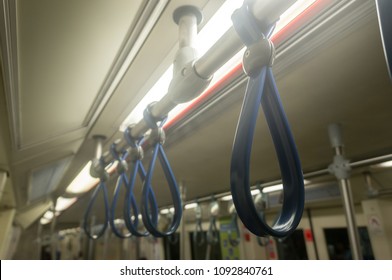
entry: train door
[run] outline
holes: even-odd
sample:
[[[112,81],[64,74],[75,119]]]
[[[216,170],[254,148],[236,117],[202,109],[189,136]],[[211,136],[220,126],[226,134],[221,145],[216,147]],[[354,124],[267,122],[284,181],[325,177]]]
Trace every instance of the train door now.
[[[351,260],[352,258],[347,230],[347,228],[338,227],[340,228],[325,228],[324,233],[328,250],[329,259],[334,260]],[[367,228],[365,227],[358,227],[363,258],[363,259],[368,260],[375,260]]]
[[[314,226],[314,240],[317,244],[319,259],[350,259],[350,254],[346,248],[350,248],[348,238],[346,220],[341,207],[332,207],[324,209],[312,209],[312,219]],[[360,230],[361,242],[363,244],[367,244],[360,247],[364,248],[364,247],[371,248],[369,237],[366,227],[366,221],[361,208],[357,206],[355,209],[356,215],[357,225]],[[363,251],[370,259],[373,254],[368,248],[367,252]]]

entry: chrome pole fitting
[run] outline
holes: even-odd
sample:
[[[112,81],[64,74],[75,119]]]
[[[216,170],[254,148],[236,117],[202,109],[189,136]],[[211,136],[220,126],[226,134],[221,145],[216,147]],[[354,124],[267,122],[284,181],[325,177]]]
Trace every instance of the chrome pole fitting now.
[[[128,165],[125,159],[122,159],[121,155],[119,154],[123,153],[127,153],[126,152],[125,150],[118,151],[117,146],[120,141],[121,140],[117,140],[111,145],[110,150],[110,152],[115,160],[117,161],[117,165],[116,170],[118,175],[120,175],[127,171],[128,169]]]
[[[130,152],[129,150],[129,155],[131,162],[136,162],[138,160],[142,160],[144,156],[144,152],[142,147],[139,145],[135,147],[131,147]]]
[[[166,138],[164,129],[161,127],[156,127],[158,128],[151,129],[150,133],[148,136],[147,141],[150,146],[152,146],[156,144],[156,143],[160,143],[162,146],[165,142]]]
[[[95,157],[91,162],[90,171],[90,175],[95,178],[99,178],[102,181],[106,181],[109,179],[109,175],[107,171],[105,169],[105,163],[103,159],[103,142],[106,138],[105,136],[101,135],[94,135],[93,138],[96,142],[96,146]]]

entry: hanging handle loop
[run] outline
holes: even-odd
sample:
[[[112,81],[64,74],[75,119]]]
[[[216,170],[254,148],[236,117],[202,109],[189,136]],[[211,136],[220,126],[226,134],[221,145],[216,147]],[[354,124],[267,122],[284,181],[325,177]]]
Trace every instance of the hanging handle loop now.
[[[182,206],[180,194],[178,186],[168,160],[162,146],[165,139],[165,134],[162,127],[166,119],[166,117],[160,121],[159,127],[157,124],[157,119],[152,116],[150,112],[150,108],[154,104],[150,104],[144,112],[144,118],[151,128],[151,133],[149,139],[153,147],[153,152],[152,156],[143,186],[141,211],[142,213],[143,222],[147,230],[155,237],[164,237],[173,234],[177,229],[180,224],[182,213]],[[148,197],[152,190],[151,183],[157,157],[158,157],[168,184],[174,208],[173,220],[168,229],[164,232],[160,231],[158,228],[157,222],[151,219],[151,211],[148,205]]]
[[[170,235],[174,233],[177,229],[180,223],[182,214],[182,207],[180,195],[177,184],[171,169],[167,158],[160,142],[157,142],[154,148],[152,157],[146,177],[143,185],[142,200],[141,210],[142,214],[143,222],[146,228],[150,233],[156,237],[162,237]],[[174,207],[174,214],[173,221],[166,232],[159,231],[157,227],[157,223],[151,219],[151,211],[148,206],[148,197],[152,190],[151,183],[157,156],[158,156],[167,181],[168,181],[169,187],[171,194]]]
[[[210,221],[209,228],[207,232],[207,237],[206,237],[208,245],[209,244],[217,244],[219,241],[219,233],[216,224],[216,219],[219,213],[219,203],[213,198],[212,202],[210,204],[210,208],[209,206],[210,212]]]
[[[84,215],[83,223],[83,227],[86,234],[90,239],[97,239],[101,237],[105,232],[107,228],[109,221],[110,215],[109,210],[109,206],[107,190],[105,182],[108,180],[109,176],[105,169],[105,165],[102,157],[99,159],[94,159],[91,164],[90,173],[94,176],[99,177],[100,181],[98,185],[95,189],[90,199]],[[91,228],[96,226],[90,225],[88,221],[91,214],[92,208],[100,191],[103,192],[104,208],[104,221],[101,229],[96,233],[92,233]]]
[[[293,232],[300,222],[304,206],[304,187],[302,171],[297,149],[285,114],[280,100],[271,67],[273,63],[274,53],[273,45],[268,38],[272,33],[274,26],[267,27],[263,30],[255,28],[254,19],[245,2],[243,7],[234,13],[232,19],[235,28],[248,48],[244,56],[244,69],[249,79],[233,145],[231,164],[231,191],[238,215],[246,227],[254,234],[260,236],[271,235],[277,237],[284,237]],[[255,127],[260,105],[261,104],[272,138],[280,167],[284,189],[284,196],[282,210],[272,227],[268,225],[255,208],[250,190],[249,172],[251,151]]]
[[[134,193],[134,189],[136,181],[138,175],[142,182],[146,181],[145,180],[146,174],[142,161],[144,154],[141,145],[143,141],[142,139],[135,139],[131,137],[131,133],[132,125],[125,130],[124,136],[128,144],[131,148],[129,155],[130,155],[130,160],[133,165],[129,178],[127,185],[127,189],[125,198],[124,207],[123,211],[125,224],[129,231],[135,236],[140,237],[144,237],[149,235],[148,231],[141,232],[138,230],[139,224],[139,210]],[[154,192],[151,190],[148,195],[147,203],[150,210],[151,219],[154,223],[158,223],[158,208]]]
[[[117,207],[118,200],[120,191],[123,186],[127,189],[128,184],[128,180],[126,174],[127,169],[128,171],[128,166],[125,159],[127,158],[128,154],[126,151],[122,151],[123,155],[121,157],[116,148],[116,143],[113,143],[110,148],[111,153],[114,159],[118,161],[117,169],[118,177],[110,209],[110,217],[109,221],[112,231],[117,237],[122,238],[128,238],[132,236],[132,233],[123,234],[117,227],[115,223],[115,211]]]
[[[238,246],[240,242],[240,233],[237,221],[237,217],[238,217],[237,213],[233,204],[229,205],[229,212],[231,215],[231,220],[230,227],[228,231],[228,235],[229,243],[234,247]]]
[[[203,234],[202,223],[202,211],[201,207],[199,203],[197,203],[197,205],[195,209],[195,228],[193,236],[193,240],[194,244],[200,247],[201,246],[205,243],[205,238]]]

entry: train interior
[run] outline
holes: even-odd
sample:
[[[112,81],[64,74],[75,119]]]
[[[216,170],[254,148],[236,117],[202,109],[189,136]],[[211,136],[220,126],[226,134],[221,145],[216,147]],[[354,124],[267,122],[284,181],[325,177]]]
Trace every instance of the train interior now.
[[[166,137],[153,143],[155,128],[142,130],[142,141],[132,134],[141,122],[146,123],[167,93],[176,70],[173,64],[184,44],[181,26],[182,12],[196,11],[197,35],[190,40],[198,63],[213,47],[223,56],[223,44],[215,43],[233,26],[231,14],[242,5],[242,1],[226,0],[89,0],[49,1],[5,0],[0,3],[1,68],[0,90],[0,258],[20,260],[52,259],[135,260],[215,260],[219,259],[264,260],[295,260],[392,259],[392,200],[392,84],[375,0],[320,0],[278,1],[287,2],[268,42],[272,42],[275,50],[272,69],[297,150],[304,179],[304,206],[297,224],[287,235],[255,234],[246,224],[248,207],[232,192],[233,148],[234,139],[243,137],[236,131],[249,78],[243,70],[244,43],[228,57],[212,56],[217,70],[199,95],[180,102],[168,113],[166,122],[158,118]],[[265,222],[269,228],[279,223],[283,207],[291,200],[281,178],[286,167],[280,164],[270,123],[266,121],[265,108],[258,109],[247,169],[249,198],[253,198],[250,209],[259,211],[256,218]],[[113,145],[126,142],[130,145],[120,153]],[[245,1],[252,7],[274,0]],[[129,191],[130,173],[136,173],[133,190]],[[170,171],[175,177],[177,193],[173,193]],[[145,157],[130,153],[141,146]],[[134,170],[143,166],[148,172],[142,176]],[[340,143],[339,148],[334,147],[333,130]],[[96,165],[102,167],[97,177],[93,175]],[[167,160],[162,160],[160,149],[164,150]],[[155,168],[150,166],[158,154]],[[148,234],[152,226],[157,233]]]

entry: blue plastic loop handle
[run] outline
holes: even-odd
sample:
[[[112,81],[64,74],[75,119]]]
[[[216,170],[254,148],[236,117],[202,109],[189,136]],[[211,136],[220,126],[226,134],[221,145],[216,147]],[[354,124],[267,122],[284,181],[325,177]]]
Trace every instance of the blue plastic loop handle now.
[[[140,232],[138,230],[139,218],[138,220],[139,211],[134,194],[133,192],[137,176],[138,174],[142,181],[145,182],[146,172],[141,161],[142,160],[136,160],[133,164],[132,172],[131,171],[127,188],[125,203],[124,208],[124,218],[125,224],[129,231],[134,235],[138,237],[142,237],[150,235],[148,231]],[[156,200],[155,195],[152,188],[148,195],[147,203],[150,210],[150,217],[153,223],[158,224],[158,208]],[[132,222],[132,216],[134,217]]]
[[[133,159],[133,167],[131,171],[127,185],[127,189],[123,211],[124,215],[124,221],[127,228],[131,233],[133,235],[139,237],[144,237],[149,235],[149,232],[147,231],[142,232],[138,231],[139,219],[139,210],[134,193],[134,189],[136,181],[138,174],[142,182],[145,182],[146,172],[143,165],[141,160],[142,156],[138,156]],[[137,139],[133,137],[131,131],[133,126],[129,126],[124,133],[125,141],[133,148],[139,150],[140,146],[144,141],[143,136]],[[154,223],[158,223],[158,208],[154,192],[152,189],[148,196],[148,206],[151,210],[150,215],[151,215],[151,219]]]
[[[110,209],[110,216],[109,223],[112,231],[117,237],[122,238],[128,238],[132,236],[132,233],[124,234],[116,227],[115,222],[115,213],[117,206],[120,191],[121,191],[122,186],[124,186],[126,190],[128,183],[127,178],[125,172],[126,168],[123,166],[121,166],[122,163],[126,158],[128,154],[126,151],[123,151],[123,156],[120,156],[120,154],[121,153],[117,152],[117,146],[114,142],[110,148],[111,153],[116,160],[117,160],[119,165],[118,168],[119,175],[114,192],[112,201]]]
[[[93,240],[100,238],[105,232],[110,218],[109,207],[108,197],[106,185],[104,181],[100,180],[99,184],[95,189],[88,204],[87,208],[84,215],[83,226],[84,230],[86,234],[90,239],[95,239]],[[95,201],[100,191],[104,192],[103,193],[104,201],[104,209],[105,217],[103,225],[100,231],[96,234],[92,234],[88,222],[91,211]]]
[[[217,244],[219,240],[218,235],[219,234],[216,225],[216,217],[212,215],[210,217],[210,221],[209,228],[206,235],[207,243],[210,244]]]
[[[172,171],[169,163],[160,141],[157,141],[154,146],[152,157],[143,187],[142,196],[142,200],[141,209],[143,222],[146,228],[153,236],[158,237],[163,237],[168,236],[174,233],[177,229],[180,223],[182,215],[182,206],[181,199],[179,191],[176,180]],[[174,214],[172,222],[168,229],[164,232],[158,230],[157,225],[157,221],[151,220],[151,210],[148,204],[148,198],[152,190],[151,182],[156,162],[158,156],[165,175],[166,180],[167,180],[173,203],[174,209]]]
[[[304,204],[304,184],[301,166],[298,154],[290,128],[281,103],[271,67],[265,66],[256,77],[249,79],[245,96],[237,128],[233,147],[231,163],[231,190],[235,206],[238,214],[245,226],[254,234],[260,236],[271,235],[277,237],[283,237],[288,235],[293,232],[299,223],[303,212]],[[250,190],[249,173],[251,151],[254,132],[260,104],[262,106],[275,148],[280,167],[283,184],[283,202],[282,211],[271,228],[259,214],[255,207]]]
[[[117,237],[122,238],[128,238],[132,236],[132,234],[131,233],[123,234],[116,226],[114,221],[115,219],[115,211],[117,207],[118,200],[120,191],[123,186],[124,186],[126,190],[128,187],[128,182],[125,170],[123,170],[119,175],[114,192],[112,201],[110,209],[110,217],[109,221],[112,231]],[[126,156],[127,158],[128,153],[124,153],[124,154],[120,159],[119,157],[116,159],[120,161],[125,160]]]

